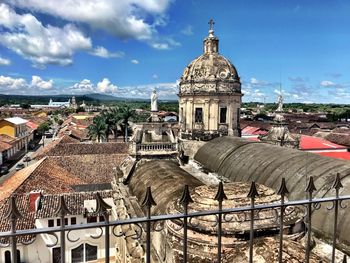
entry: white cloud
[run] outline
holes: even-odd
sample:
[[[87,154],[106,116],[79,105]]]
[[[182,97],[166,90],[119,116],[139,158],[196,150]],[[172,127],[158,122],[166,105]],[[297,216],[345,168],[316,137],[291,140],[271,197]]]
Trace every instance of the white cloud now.
[[[102,30],[123,39],[134,39],[147,42],[151,45],[161,39],[156,27],[167,25],[167,19],[165,14],[172,0],[93,0],[89,1],[83,0],[60,0],[60,7],[57,9],[57,0],[4,0],[17,7],[24,8],[58,17],[67,21],[83,23],[87,24],[93,29]]]
[[[153,48],[161,50],[166,50],[170,48],[170,46],[166,43],[153,43],[152,46]]]
[[[153,74],[152,77],[154,79],[158,79],[160,77],[156,74]]]
[[[128,86],[120,87],[116,93],[115,95],[117,96],[124,97],[130,97],[131,93],[133,97],[140,98],[150,98],[151,93],[155,88],[157,91],[158,97],[164,99],[177,99],[178,87],[178,82],[171,82],[169,83],[161,83],[145,84],[134,86]]]
[[[0,35],[0,41],[3,45],[29,60],[38,65],[52,64],[67,65],[73,62],[72,57],[75,52],[82,50],[89,50],[92,46],[90,38],[83,36],[85,35],[72,24],[68,24],[61,28],[56,27],[49,25],[45,26],[31,14],[18,14],[6,4],[0,4],[0,24],[8,30]]]
[[[0,65],[10,65],[11,63],[11,61],[9,59],[3,58],[0,56]]]
[[[37,76],[32,76],[31,86],[35,88],[37,88],[41,90],[48,90],[53,88],[54,83],[52,79],[48,80],[49,81],[44,81],[41,77]]]
[[[131,62],[133,64],[139,64],[139,61],[135,59],[132,59]]]
[[[295,76],[297,77],[288,77],[288,79],[292,82],[305,82],[309,79],[305,77]]]
[[[69,89],[75,93],[75,92],[80,93],[85,93],[94,92],[94,86],[89,79],[84,79],[78,83],[76,83],[72,86]]]
[[[324,87],[336,86],[335,85],[335,83],[331,81],[325,80],[324,80],[320,82],[320,85]]]
[[[189,25],[187,26],[179,32],[181,32],[181,33],[187,36],[193,35],[193,26]]]
[[[97,90],[98,92],[107,93],[115,93],[117,91],[118,87],[110,82],[108,78],[104,78],[101,82],[98,82],[97,86]]]
[[[101,46],[97,46],[97,47],[93,49],[94,50],[89,53],[91,54],[99,57],[106,58],[120,58],[124,56],[124,52],[119,51],[117,52],[111,52],[109,51],[105,48]]]
[[[250,84],[257,86],[261,86],[270,84],[268,82],[263,80],[259,80],[255,78],[251,78],[250,80]]]
[[[25,79],[21,78],[13,78],[1,75],[0,78],[0,90],[3,91],[10,91],[24,89],[28,87],[28,85]]]

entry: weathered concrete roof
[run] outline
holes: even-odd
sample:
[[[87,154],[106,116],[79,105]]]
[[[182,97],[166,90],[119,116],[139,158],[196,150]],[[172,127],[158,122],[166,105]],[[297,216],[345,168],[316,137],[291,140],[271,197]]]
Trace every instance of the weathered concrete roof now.
[[[153,214],[166,213],[167,204],[175,199],[180,199],[184,185],[188,184],[191,189],[204,183],[201,182],[185,171],[181,169],[175,161],[167,160],[156,160],[138,164],[133,175],[130,180],[129,185],[131,191],[138,199],[140,204],[142,202],[148,186],[151,186],[152,194],[157,205],[152,211]]]
[[[350,194],[350,162],[348,161],[334,159],[292,149],[285,148],[264,143],[250,141],[241,138],[227,137],[222,137],[213,140],[207,143],[199,149],[195,156],[195,160],[199,161],[204,167],[213,172],[215,172],[231,181],[241,181],[245,182],[254,181],[277,190],[281,182],[283,176],[286,180],[287,185],[290,192],[289,199],[303,199],[306,197],[305,190],[308,177],[313,175],[316,188],[318,189],[315,193],[315,197],[334,196],[334,191],[330,189],[335,178],[335,174],[339,172],[344,186],[340,191],[340,195],[345,195]],[[331,238],[333,234],[333,224],[334,212],[326,210],[326,205],[323,205],[320,210],[314,211],[313,224],[313,230],[324,238]],[[340,211],[339,220],[339,237],[342,243],[349,247],[345,248],[350,252],[350,215],[346,215],[347,209]]]

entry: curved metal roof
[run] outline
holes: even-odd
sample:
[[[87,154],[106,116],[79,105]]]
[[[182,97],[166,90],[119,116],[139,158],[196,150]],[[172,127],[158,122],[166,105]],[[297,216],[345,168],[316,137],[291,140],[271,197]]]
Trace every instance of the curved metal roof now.
[[[305,199],[306,195],[305,190],[309,176],[313,176],[317,190],[314,195],[317,197],[334,196],[334,190],[331,189],[336,174],[339,173],[344,187],[340,191],[340,195],[350,195],[350,162],[326,157],[314,154],[272,145],[264,143],[251,141],[240,138],[230,137],[221,137],[208,142],[199,149],[194,158],[203,165],[206,169],[232,181],[241,181],[245,182],[254,181],[277,190],[283,177],[285,177],[288,188],[290,192],[289,199]],[[313,218],[313,230],[324,238],[331,238],[333,235],[333,224],[334,212],[326,210],[326,205],[323,205],[320,210],[315,210]],[[346,245],[350,252],[350,215],[345,214],[350,210],[346,209],[340,211],[339,218],[339,238],[342,243]]]
[[[131,191],[138,199],[140,204],[141,203],[146,193],[147,187],[151,185],[152,194],[154,199],[157,204],[152,211],[153,214],[165,214],[168,203],[176,199],[180,199],[182,191],[185,185],[189,185],[190,189],[204,184],[179,167],[177,162],[169,160],[154,160],[141,163],[137,166],[134,173],[129,182],[129,187]]]

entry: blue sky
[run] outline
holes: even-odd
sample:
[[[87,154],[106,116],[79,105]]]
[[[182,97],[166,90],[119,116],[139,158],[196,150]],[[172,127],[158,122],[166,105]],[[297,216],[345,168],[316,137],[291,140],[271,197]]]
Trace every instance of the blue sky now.
[[[157,89],[160,99],[177,99],[177,82],[187,64],[202,53],[202,40],[207,36],[209,18],[215,19],[215,34],[220,40],[220,52],[235,65],[242,80],[243,101],[275,101],[281,85],[286,102],[299,102],[350,103],[350,97],[350,30],[350,1],[302,0],[211,1],[207,0],[60,0],[3,0],[0,6],[0,93],[11,94],[73,94],[97,92],[111,94],[121,97],[135,97],[148,98],[153,88]]]

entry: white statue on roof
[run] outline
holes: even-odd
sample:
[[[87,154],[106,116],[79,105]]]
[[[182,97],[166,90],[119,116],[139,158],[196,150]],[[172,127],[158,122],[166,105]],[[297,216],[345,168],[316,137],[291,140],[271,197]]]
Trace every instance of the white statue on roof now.
[[[276,112],[283,112],[283,105],[284,99],[282,95],[282,94],[283,93],[279,94],[277,102],[278,104],[278,109],[277,107]]]
[[[154,89],[151,95],[151,110],[152,112],[156,112],[158,111],[157,100],[157,93],[155,89]]]

